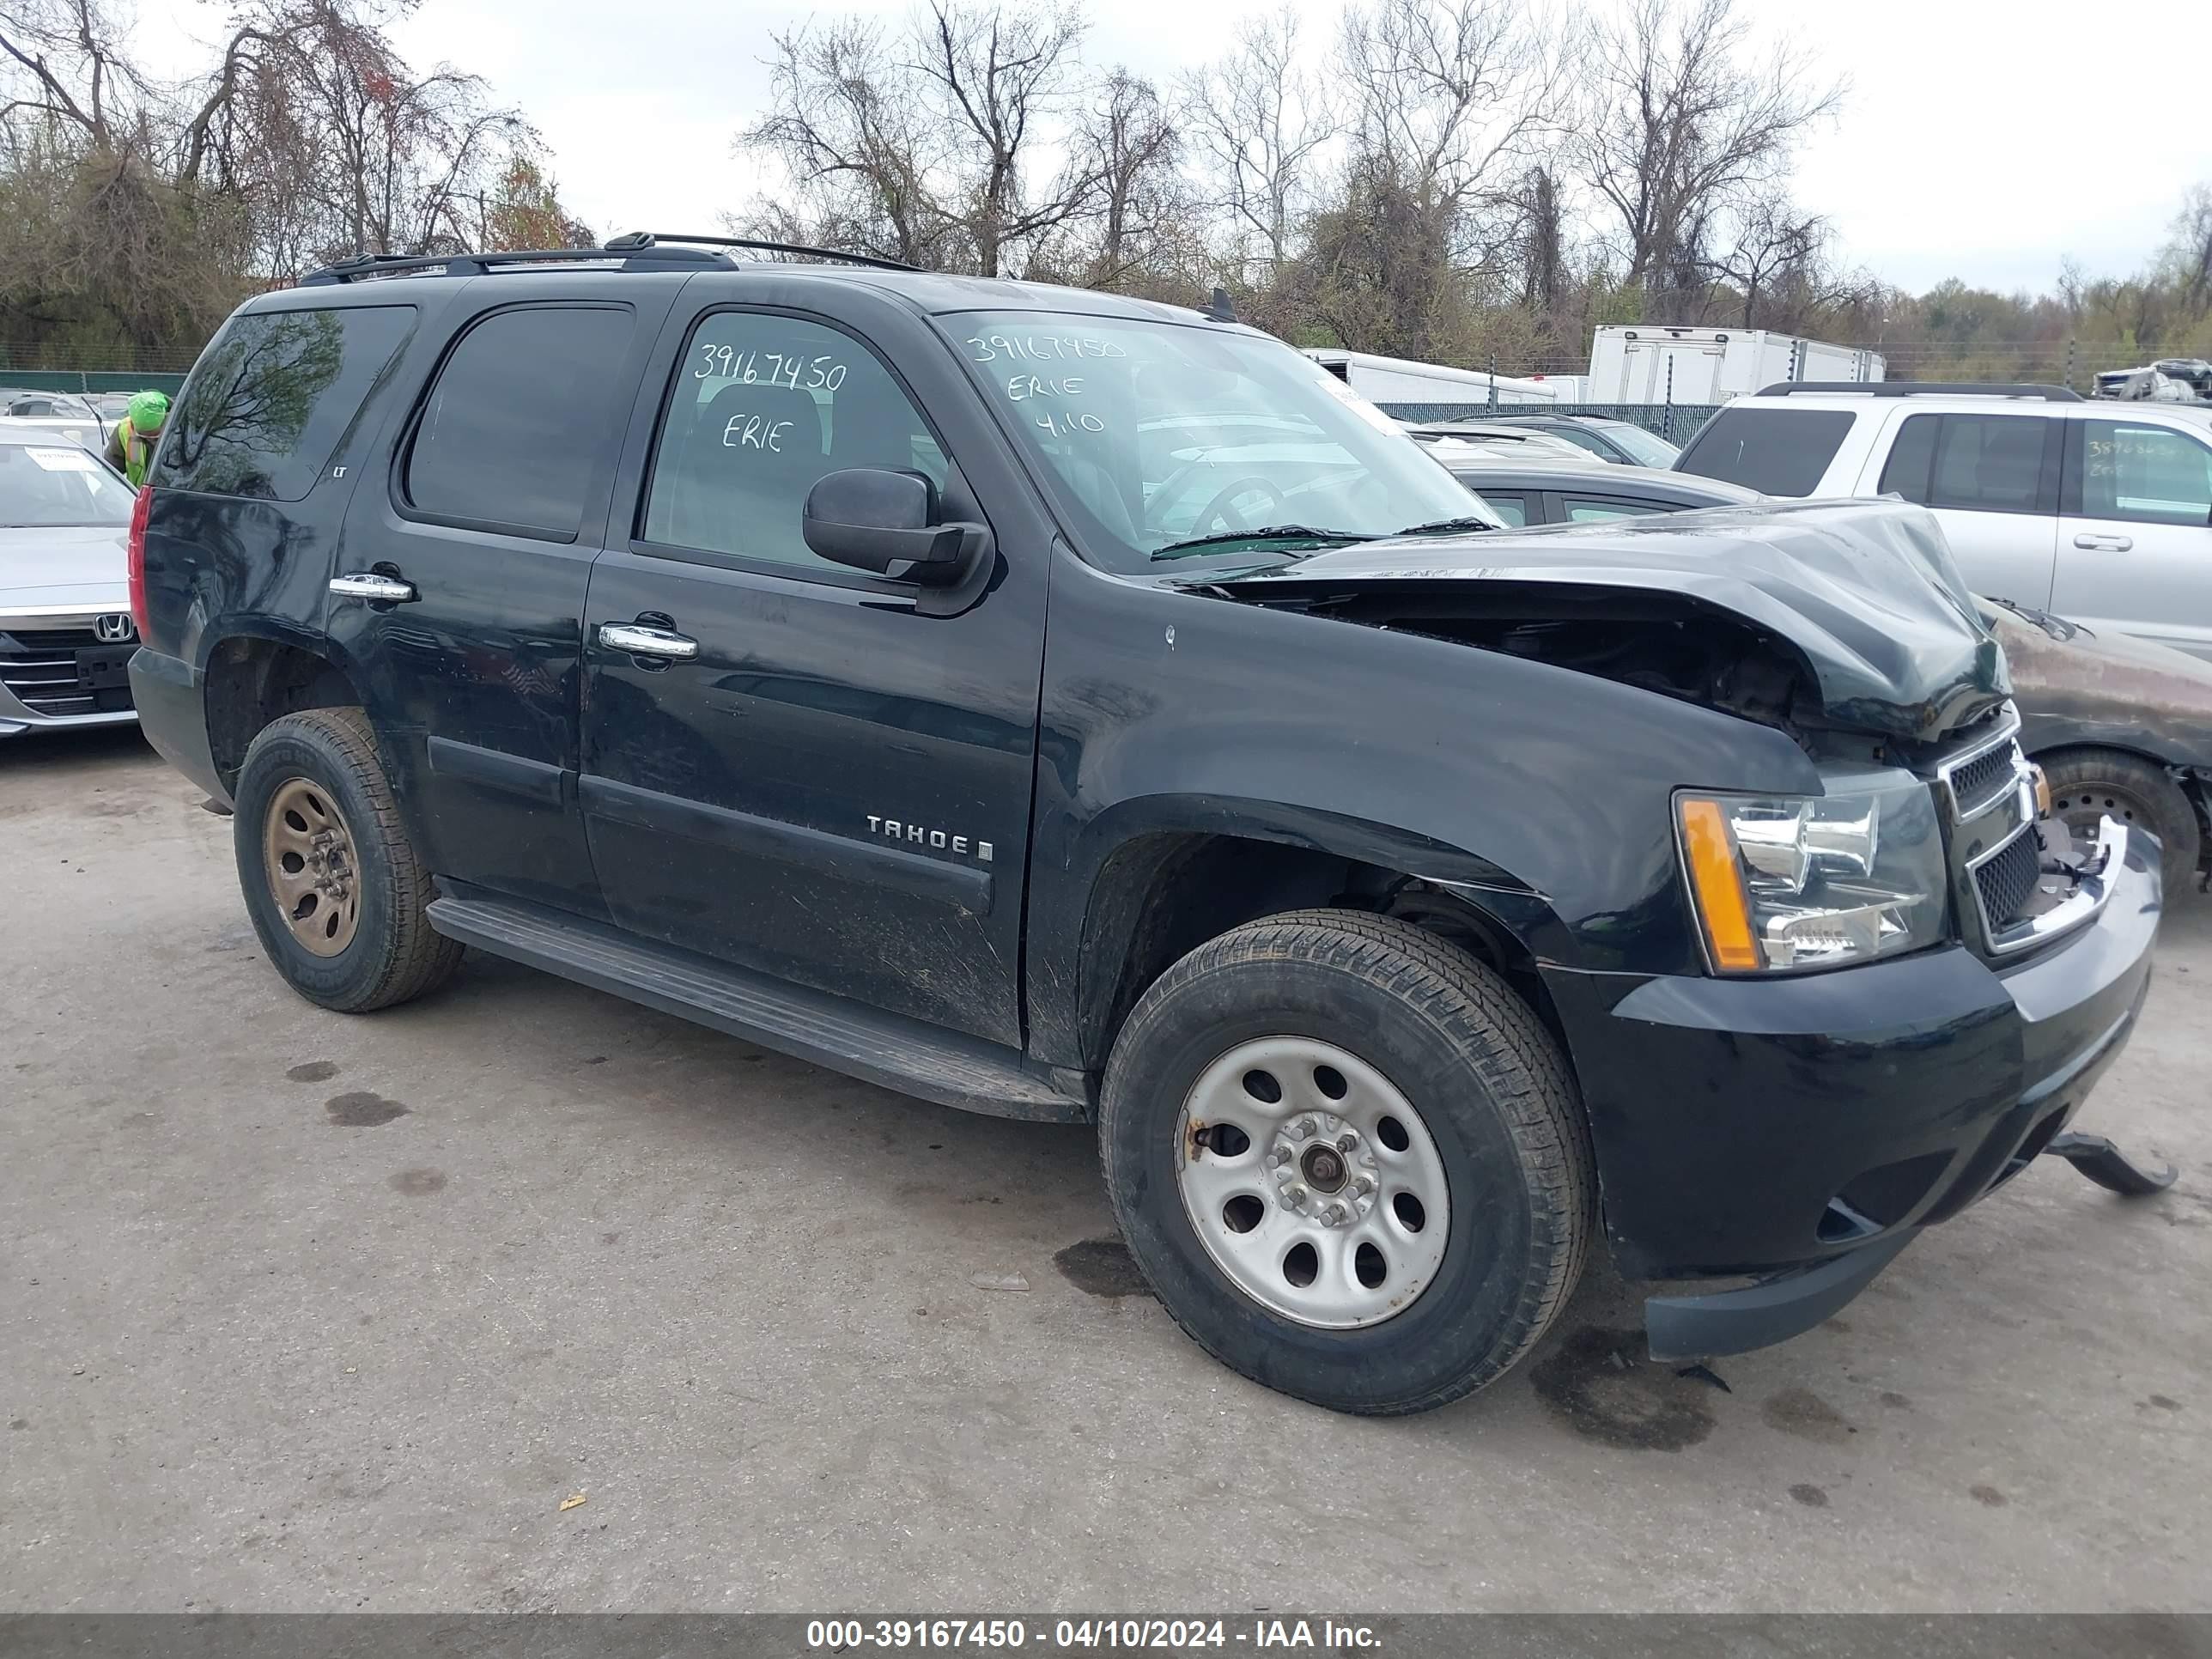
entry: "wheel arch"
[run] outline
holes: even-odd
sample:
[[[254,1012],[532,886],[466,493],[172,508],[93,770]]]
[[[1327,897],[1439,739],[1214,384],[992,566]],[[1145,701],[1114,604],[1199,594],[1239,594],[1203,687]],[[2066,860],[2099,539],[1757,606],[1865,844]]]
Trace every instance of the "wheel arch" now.
[[[262,729],[283,715],[317,708],[359,706],[362,700],[358,686],[317,635],[272,629],[239,628],[222,635],[209,649],[204,664],[204,705],[210,757],[226,791],[234,791],[248,748]]]
[[[1121,1024],[1143,993],[1171,963],[1210,939],[1261,917],[1306,908],[1344,908],[1403,917],[1445,939],[1505,975],[1564,1043],[1564,1036],[1535,967],[1545,934],[1559,924],[1541,895],[1486,860],[1370,823],[1333,815],[1214,799],[1174,807],[1158,801],[1140,818],[1127,814],[1100,849],[1087,881],[1072,963],[1057,978],[1073,983],[1064,1009],[1071,1063],[1092,1073],[1102,1069]]]

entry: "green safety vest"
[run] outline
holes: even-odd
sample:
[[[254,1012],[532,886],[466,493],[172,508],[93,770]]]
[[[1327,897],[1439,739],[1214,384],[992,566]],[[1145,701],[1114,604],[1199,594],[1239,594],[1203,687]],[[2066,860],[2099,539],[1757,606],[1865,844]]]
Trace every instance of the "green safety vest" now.
[[[124,469],[126,478],[134,488],[143,485],[153,445],[158,438],[158,431],[155,439],[142,438],[127,416],[119,422],[118,435],[125,460]]]

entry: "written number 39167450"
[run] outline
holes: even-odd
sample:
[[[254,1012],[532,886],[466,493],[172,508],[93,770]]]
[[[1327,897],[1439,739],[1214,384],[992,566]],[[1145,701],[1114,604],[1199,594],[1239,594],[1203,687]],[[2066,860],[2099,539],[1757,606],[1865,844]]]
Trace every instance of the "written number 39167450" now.
[[[733,379],[741,382],[780,385],[799,390],[836,392],[847,378],[847,366],[830,356],[736,349],[728,345],[701,343],[702,359],[692,377],[698,379]]]

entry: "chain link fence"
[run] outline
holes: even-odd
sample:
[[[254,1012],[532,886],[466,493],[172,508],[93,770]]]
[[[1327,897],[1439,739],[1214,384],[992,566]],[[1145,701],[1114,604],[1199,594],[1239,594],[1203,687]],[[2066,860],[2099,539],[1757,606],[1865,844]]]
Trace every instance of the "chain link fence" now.
[[[182,372],[15,370],[0,367],[0,390],[72,393],[79,395],[134,392],[143,390],[158,390],[175,398],[185,377]]]

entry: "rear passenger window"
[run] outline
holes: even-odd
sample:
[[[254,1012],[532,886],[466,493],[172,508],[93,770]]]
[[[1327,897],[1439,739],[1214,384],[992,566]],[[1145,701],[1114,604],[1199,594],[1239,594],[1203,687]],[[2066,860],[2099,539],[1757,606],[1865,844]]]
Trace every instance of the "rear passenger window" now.
[[[556,540],[574,540],[580,532],[589,492],[607,467],[630,399],[621,370],[634,325],[628,307],[531,307],[493,313],[468,330],[440,370],[408,450],[404,489],[410,507],[423,516]]]
[[[1926,505],[1940,417],[1933,415],[1915,415],[1903,422],[1877,485],[1877,493],[1895,493],[1913,502]]]
[[[921,471],[943,489],[949,466],[929,428],[885,366],[859,340],[828,326],[779,315],[732,312],[713,313],[700,322],[682,362],[662,428],[646,505],[644,538],[652,542],[852,575],[851,568],[818,557],[804,544],[804,503],[813,485],[830,471],[863,466]]]
[[[1802,497],[1813,494],[1850,430],[1855,416],[1850,411],[1804,410],[1762,405],[1721,410],[1699,430],[1677,463],[1677,470],[1740,484],[1768,495]]]
[[[1566,521],[1575,523],[1598,523],[1660,512],[1665,509],[1658,504],[1632,501],[1618,498],[1569,496],[1561,498]]]
[[[1500,492],[1478,492],[1478,498],[1505,526],[1510,527],[1524,527],[1528,522],[1527,498],[1521,494]]]
[[[150,480],[158,488],[286,501],[301,500],[314,483],[373,387],[396,357],[416,315],[411,305],[249,313],[234,316],[202,355],[166,428]]]
[[[2043,460],[2048,422],[2040,417],[1970,415],[1942,415],[1925,500],[1927,506],[1987,511],[2027,513],[2055,511],[2055,499],[2043,502]]]

